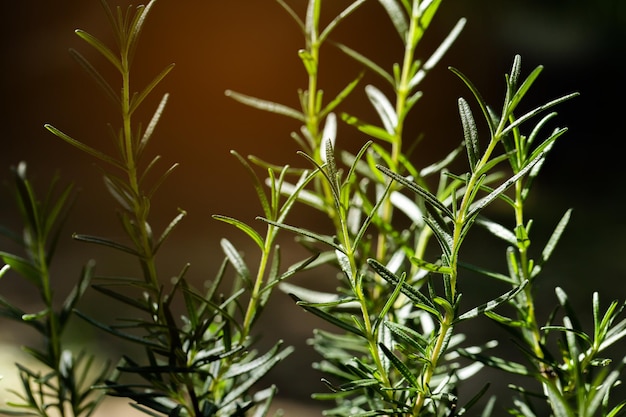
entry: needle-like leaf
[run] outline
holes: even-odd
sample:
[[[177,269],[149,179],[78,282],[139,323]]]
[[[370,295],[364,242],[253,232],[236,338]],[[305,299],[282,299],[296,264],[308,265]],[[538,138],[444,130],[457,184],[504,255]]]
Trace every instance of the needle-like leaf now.
[[[300,112],[288,106],[266,100],[259,99],[254,97],[242,94],[229,90],[225,91],[226,97],[230,97],[242,103],[258,109],[282,115],[304,122],[305,122],[305,116]]]

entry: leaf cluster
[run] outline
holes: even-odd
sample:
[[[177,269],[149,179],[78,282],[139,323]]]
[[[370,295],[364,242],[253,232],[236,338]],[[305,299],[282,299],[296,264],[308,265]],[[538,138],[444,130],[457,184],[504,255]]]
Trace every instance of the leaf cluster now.
[[[59,191],[59,176],[54,176],[42,200],[28,176],[26,163],[22,162],[13,171],[12,191],[18,207],[23,227],[21,235],[2,226],[1,233],[12,240],[23,253],[0,252],[0,257],[5,264],[0,271],[0,278],[12,271],[35,288],[43,309],[34,312],[25,310],[10,300],[0,296],[0,315],[34,330],[41,340],[41,346],[22,346],[23,350],[34,360],[34,365],[16,364],[19,374],[20,387],[9,390],[18,398],[7,403],[12,408],[1,410],[8,415],[69,416],[90,416],[103,398],[103,394],[91,387],[103,381],[110,371],[110,364],[106,362],[101,364],[99,358],[83,351],[77,352],[66,346],[62,338],[74,313],[74,309],[90,285],[93,274],[93,263],[84,267],[76,284],[58,308],[54,292],[50,268],[61,232],[73,200],[73,188],[70,184]]]
[[[282,271],[280,250],[274,243],[277,229],[270,226],[265,237],[238,220],[225,216],[217,217],[246,232],[261,249],[262,257],[255,277],[237,249],[226,239],[221,240],[226,259],[215,279],[209,283],[206,291],[195,289],[186,276],[190,265],[185,265],[170,286],[160,279],[156,261],[160,248],[186,215],[182,209],[158,235],[150,226],[150,211],[154,193],[175,168],[176,163],[163,172],[151,186],[146,181],[161,157],[155,156],[145,165],[145,152],[168,99],[165,93],[145,130],[134,118],[135,113],[174,66],[168,66],[138,93],[131,89],[131,66],[140,34],[155,1],[133,8],[112,10],[104,0],[102,4],[116,39],[116,50],[110,48],[96,37],[79,29],[76,34],[97,51],[116,69],[120,79],[120,87],[116,89],[94,66],[75,50],[70,52],[120,112],[121,128],[109,129],[118,153],[114,157],[102,152],[99,147],[76,140],[53,126],[45,125],[48,130],[83,153],[105,163],[102,171],[106,188],[117,204],[120,222],[127,239],[123,241],[85,234],[73,234],[76,240],[106,247],[135,258],[140,267],[140,275],[100,276],[90,288],[122,305],[129,316],[118,317],[114,323],[107,323],[78,311],[78,315],[92,325],[118,338],[137,344],[145,352],[140,359],[125,355],[114,376],[96,385],[102,392],[131,399],[139,409],[150,415],[231,416],[247,415],[253,409],[256,416],[265,416],[275,392],[275,387],[258,390],[259,380],[293,350],[279,342],[266,353],[260,354],[254,350],[253,326],[277,283],[309,264],[309,260]],[[281,222],[293,203],[293,198],[281,203],[279,191],[266,196],[257,177],[255,187],[266,216]],[[93,268],[92,264],[79,285],[81,294],[88,288]],[[27,263],[16,257],[7,258],[14,266],[29,272]],[[24,388],[26,393],[44,394],[42,385],[37,389]],[[284,174],[271,179],[279,184],[272,189],[279,190]],[[254,178],[254,172],[244,159],[237,156]],[[50,329],[46,335],[57,335],[59,327]],[[180,303],[185,307],[180,319],[177,309]],[[72,311],[75,303],[68,301],[66,309]],[[32,222],[40,229],[49,225]],[[29,205],[25,213],[31,215]]]
[[[241,415],[254,406],[261,405],[261,415],[266,412],[275,392],[274,387],[262,390],[248,397],[249,390],[274,366],[291,352],[292,348],[284,348],[280,342],[261,356],[251,348],[251,340],[241,337],[243,330],[238,314],[242,314],[242,296],[246,289],[243,276],[238,276],[229,295],[220,292],[229,263],[225,260],[215,280],[211,282],[206,292],[201,293],[190,285],[185,278],[187,266],[177,278],[173,286],[163,297],[156,312],[152,300],[145,296],[146,285],[142,280],[107,277],[92,288],[126,306],[146,318],[122,318],[119,324],[110,325],[81,314],[87,321],[111,334],[139,345],[145,352],[146,362],[140,362],[126,355],[117,369],[121,376],[136,375],[140,381],[136,383],[108,381],[104,387],[111,395],[124,397],[134,400],[137,408],[151,414],[211,416],[218,415]],[[176,321],[174,305],[176,296],[183,298],[184,314]],[[134,297],[126,295],[121,289],[131,286],[140,294]]]
[[[470,78],[455,68],[449,68],[473,95],[472,104],[462,97],[457,101],[463,140],[444,159],[418,168],[410,157],[421,140],[406,136],[405,123],[423,94],[417,87],[451,47],[466,22],[462,18],[426,60],[418,59],[420,43],[443,1],[381,0],[377,2],[397,33],[404,51],[389,70],[334,38],[334,31],[366,1],[355,0],[325,24],[321,0],[308,0],[303,18],[285,0],[276,1],[302,31],[305,47],[297,52],[306,76],[306,87],[298,91],[299,108],[227,90],[226,95],[244,104],[300,121],[302,127],[291,135],[307,168],[297,168],[231,152],[249,176],[262,213],[256,226],[227,215],[212,216],[244,233],[260,252],[256,266],[228,239],[220,239],[224,259],[218,272],[201,290],[193,285],[187,263],[170,283],[163,280],[156,265],[161,248],[186,215],[182,209],[159,234],[152,230],[150,213],[154,194],[177,166],[173,164],[149,184],[160,157],[148,157],[146,150],[169,98],[165,93],[145,129],[135,116],[174,65],[169,65],[137,92],[130,82],[139,37],[155,0],[135,8],[113,9],[100,0],[116,39],[115,49],[81,29],[75,33],[114,67],[119,77],[117,86],[75,49],[71,54],[120,113],[120,127],[108,127],[117,154],[107,155],[99,146],[82,142],[47,124],[47,130],[100,163],[106,189],[116,203],[125,240],[74,233],[75,240],[107,247],[131,257],[140,265],[139,273],[96,277],[93,262],[86,265],[77,283],[59,309],[55,309],[49,269],[72,196],[72,186],[57,190],[55,178],[44,200],[39,200],[22,164],[14,172],[14,197],[25,225],[22,235],[2,229],[25,253],[0,252],[4,264],[0,276],[13,270],[38,290],[45,308],[31,314],[0,296],[0,315],[32,327],[44,339],[44,348],[24,348],[46,371],[36,371],[18,363],[21,386],[13,392],[21,402],[12,402],[8,415],[91,415],[105,394],[131,399],[135,408],[152,416],[267,416],[277,387],[260,388],[267,373],[293,351],[278,340],[267,352],[256,351],[256,324],[276,287],[289,294],[298,306],[333,326],[334,330],[315,330],[310,341],[320,358],[313,366],[322,372],[325,391],[313,397],[334,403],[325,416],[458,416],[474,410],[489,389],[488,384],[462,399],[458,387],[486,366],[527,378],[529,383],[511,387],[516,396],[509,414],[528,417],[540,415],[536,403],[546,404],[554,417],[619,416],[626,404],[614,396],[626,358],[614,362],[606,350],[626,337],[625,305],[613,300],[603,312],[598,293],[592,298],[592,331],[586,329],[564,290],[556,288],[558,305],[547,318],[537,317],[536,284],[570,221],[571,211],[565,213],[537,257],[533,252],[527,202],[533,185],[552,148],[567,130],[557,127],[546,133],[556,115],[551,109],[577,95],[570,93],[524,112],[520,105],[541,73],[541,65],[524,78],[519,55],[505,78],[503,105],[497,110],[487,104]],[[125,354],[112,374],[107,364],[94,373],[95,357],[65,349],[60,338],[74,313],[99,330],[140,347],[141,355]],[[327,101],[320,83],[322,47],[329,43],[363,66],[363,71]],[[475,226],[480,226],[507,243],[505,273],[468,263],[461,251]],[[500,342],[489,340],[469,347],[457,326],[485,316],[507,331],[527,362],[514,361],[492,351]],[[124,307],[122,316],[106,322],[74,309],[88,288]],[[335,292],[320,292],[285,281],[299,271],[332,265],[338,285]],[[384,86],[366,85],[363,92],[380,120],[376,124],[365,121],[344,108],[368,70],[381,78]],[[499,295],[468,306],[462,291],[472,285],[468,271],[479,272],[503,287]],[[298,204],[325,214],[334,228],[329,233],[291,223],[287,217]],[[277,238],[279,231],[289,231],[312,256],[285,268]],[[337,141],[339,119],[369,138],[356,155],[342,150]],[[497,203],[510,210],[512,226],[489,219],[487,207]],[[465,153],[467,165],[461,172],[452,172],[451,163]],[[488,417],[494,411],[495,398],[487,402],[481,415]]]
[[[532,416],[537,415],[532,398],[544,400],[555,416],[594,415],[617,415],[624,406],[624,402],[611,403],[609,395],[616,385],[623,365],[623,360],[613,369],[609,366],[612,361],[598,356],[599,352],[625,336],[624,321],[616,322],[622,308],[617,301],[612,302],[604,315],[600,311],[599,295],[595,293],[593,299],[593,335],[585,333],[578,315],[562,289],[556,288],[559,305],[549,317],[545,326],[540,325],[534,298],[536,290],[535,283],[554,251],[571,217],[571,210],[567,211],[558,223],[536,262],[531,256],[531,232],[532,220],[526,220],[525,204],[533,183],[555,142],[567,129],[556,128],[546,135],[542,132],[556,113],[542,114],[555,105],[576,96],[572,93],[550,101],[516,118],[515,110],[543,69],[538,66],[524,81],[520,80],[521,59],[517,56],[514,61],[510,74],[506,76],[505,104],[499,116],[485,104],[477,90],[465,76],[454,70],[471,90],[483,114],[492,139],[502,144],[504,152],[493,160],[507,161],[513,176],[507,182],[514,192],[499,197],[513,212],[515,225],[512,229],[485,218],[477,218],[476,222],[509,245],[506,252],[508,270],[505,274],[480,268],[467,264],[463,266],[510,285],[515,292],[506,301],[514,313],[511,317],[487,310],[487,316],[510,332],[516,345],[528,360],[528,366],[496,356],[473,353],[466,350],[458,351],[465,357],[508,372],[533,378],[542,387],[541,391],[534,391],[518,386],[511,387],[522,395],[510,412],[514,415]],[[480,156],[477,128],[468,104],[460,98],[459,109],[463,123],[468,160],[473,176],[485,166]],[[539,119],[527,136],[522,131],[522,124],[534,118]],[[556,351],[550,342],[549,333],[561,333]],[[563,311],[562,325],[556,324],[558,308]]]
[[[487,390],[483,388],[461,408],[457,403],[455,384],[476,372],[483,363],[511,372],[532,375],[543,385],[541,373],[525,372],[523,366],[482,352],[496,343],[466,348],[457,346],[462,336],[455,332],[457,323],[486,315],[505,325],[526,327],[519,338],[533,352],[541,347],[536,335],[553,327],[538,328],[534,317],[533,284],[555,247],[570,217],[567,212],[536,263],[528,257],[531,221],[525,222],[524,205],[534,181],[556,140],[567,131],[558,127],[544,137],[543,131],[557,114],[548,110],[577,95],[565,95],[518,115],[518,107],[543,69],[538,67],[522,80],[520,56],[515,57],[511,73],[505,76],[505,96],[500,114],[487,105],[468,77],[451,67],[474,97],[488,129],[488,140],[483,142],[469,102],[460,97],[458,104],[464,138],[461,146],[439,162],[421,169],[415,168],[403,146],[405,118],[422,94],[414,88],[449,48],[465,24],[462,19],[424,65],[414,58],[415,49],[441,2],[380,1],[404,44],[405,54],[391,74],[365,56],[338,42],[332,43],[385,81],[394,91],[395,104],[378,87],[367,85],[364,92],[379,116],[382,126],[372,125],[344,112],[341,118],[372,138],[357,155],[342,153],[345,172],[335,157],[336,123],[331,119],[332,134],[307,143],[302,154],[318,176],[313,188],[298,189],[298,201],[329,215],[336,229],[332,235],[265,218],[268,223],[297,234],[309,249],[321,251],[319,259],[338,266],[341,285],[336,293],[321,293],[285,283],[280,286],[292,295],[297,304],[336,327],[339,333],[316,331],[312,343],[323,359],[316,366],[328,376],[323,381],[332,392],[315,397],[337,402],[337,407],[326,412],[330,415],[451,415],[466,412]],[[474,225],[480,225],[511,244],[508,275],[472,266],[460,259],[460,249]],[[472,269],[512,286],[499,296],[464,311],[459,288],[462,269]],[[484,217],[484,209],[495,202],[503,202],[512,208],[517,225],[511,230]],[[281,112],[278,105],[249,97],[233,97],[253,107],[294,117],[304,123],[302,132],[312,133],[305,111]],[[455,175],[446,169],[464,148],[470,171]],[[308,46],[313,44],[316,25],[302,23],[294,12],[288,9],[303,29]],[[318,72],[317,61],[302,53],[311,88],[311,80]],[[504,305],[514,306],[519,316],[512,320],[495,312]],[[424,258],[432,236],[440,256],[431,261]],[[321,1],[310,0],[306,22],[313,22]],[[410,219],[410,227],[396,227],[394,210]],[[439,184],[434,187],[423,178],[439,173]],[[535,354],[539,370],[546,371],[545,358]],[[474,362],[466,368],[456,361],[460,355]],[[538,119],[527,136],[523,132],[533,119]],[[291,194],[296,188],[285,183],[284,194]],[[398,184],[414,193],[410,197],[401,192]],[[490,402],[485,412],[489,414],[494,402]],[[277,170],[280,165],[263,165]]]

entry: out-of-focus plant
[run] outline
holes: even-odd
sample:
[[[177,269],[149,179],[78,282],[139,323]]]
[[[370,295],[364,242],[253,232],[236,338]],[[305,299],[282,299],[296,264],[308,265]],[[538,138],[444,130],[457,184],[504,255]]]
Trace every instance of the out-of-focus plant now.
[[[22,162],[13,169],[12,191],[18,207],[23,227],[21,233],[2,227],[1,232],[21,249],[21,253],[0,252],[0,257],[5,265],[0,271],[0,278],[12,271],[18,276],[8,276],[4,280],[21,279],[33,286],[40,298],[41,306],[39,311],[28,311],[32,306],[20,307],[18,303],[0,296],[0,315],[33,329],[38,336],[39,345],[21,347],[32,360],[26,363],[16,363],[19,374],[20,386],[11,388],[17,399],[7,403],[11,407],[0,410],[4,415],[69,416],[90,416],[101,402],[104,393],[100,390],[94,390],[93,386],[103,382],[104,378],[110,377],[110,364],[83,350],[77,351],[63,339],[70,320],[74,315],[74,309],[89,286],[93,275],[93,264],[87,264],[80,275],[79,280],[59,307],[58,296],[53,289],[57,282],[52,277],[51,266],[64,222],[74,197],[72,185],[59,189],[59,177],[54,177],[47,192],[41,197],[28,177],[26,163]]]

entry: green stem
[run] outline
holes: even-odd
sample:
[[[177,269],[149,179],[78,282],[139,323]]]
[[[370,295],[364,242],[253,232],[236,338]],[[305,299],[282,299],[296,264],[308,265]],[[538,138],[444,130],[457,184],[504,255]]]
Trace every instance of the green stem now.
[[[545,356],[542,347],[542,339],[539,325],[537,321],[535,305],[532,285],[527,285],[524,289],[524,314],[523,321],[525,325],[523,329],[523,333],[526,340],[537,359],[534,359],[535,364],[539,370],[542,377],[541,382],[544,387],[544,392],[549,385],[553,390],[558,390],[558,378],[551,368],[542,360]],[[528,251],[529,241],[523,242],[518,242],[517,248],[519,256],[520,268],[520,281],[531,280],[530,262],[528,256]],[[523,184],[521,180],[515,184],[515,208],[516,228],[524,228],[524,201],[522,195]]]
[[[124,43],[127,47],[121,49],[122,83],[122,96],[121,105],[123,128],[123,159],[130,188],[133,196],[133,202],[132,213],[134,217],[136,229],[138,233],[139,251],[145,278],[155,292],[159,291],[159,286],[154,258],[152,239],[147,227],[149,208],[140,186],[132,129],[130,74],[130,60],[129,53],[131,46]]]
[[[52,288],[51,290],[49,267],[47,261],[47,256],[46,243],[43,236],[37,236],[36,249],[36,255],[42,286],[42,294],[47,311],[47,334],[48,338],[47,343],[52,367],[56,374],[59,387],[55,391],[57,397],[59,414],[62,417],[66,415],[65,408],[66,399],[65,390],[60,387],[65,386],[65,379],[60,371],[61,353],[62,348],[60,339],[61,333],[59,328],[58,317],[54,310]]]
[[[362,280],[358,278],[359,270],[351,243],[347,237],[343,243],[346,250],[346,255],[349,259],[351,270],[351,275],[353,278],[352,287],[359,303],[361,312],[363,319],[363,324],[367,338],[369,351],[376,367],[377,372],[380,376],[381,382],[385,387],[390,389],[387,392],[388,399],[392,399],[393,388],[383,364],[378,346],[378,326],[373,326],[370,317],[368,306],[368,301],[363,291]]]
[[[440,358],[444,352],[445,342],[448,337],[448,333],[453,330],[453,322],[454,318],[447,313],[440,325],[440,330],[430,355],[428,364],[424,373],[423,378],[422,390],[418,394],[413,409],[413,416],[419,416],[426,400],[430,394],[430,389],[429,385]]]
[[[457,296],[458,256],[461,244],[462,244],[461,235],[463,228],[467,220],[467,215],[470,206],[473,201],[474,192],[481,175],[478,175],[482,169],[489,161],[497,143],[499,140],[499,136],[494,135],[486,149],[481,159],[477,164],[466,186],[466,189],[457,211],[457,216],[454,220],[454,227],[452,239],[452,254],[449,261],[451,270],[450,277],[450,289],[451,293],[448,302],[453,306]],[[429,357],[427,366],[422,379],[422,390],[418,395],[413,410],[413,415],[418,416],[429,394],[429,389],[430,381],[438,364],[439,359],[444,352],[445,344],[449,332],[453,331],[454,311],[446,311],[440,325],[439,333]]]
[[[549,379],[553,379],[552,373],[543,361],[544,355],[541,345],[542,345],[540,327],[537,321],[532,284],[527,286],[523,289],[525,307],[523,319],[526,325],[524,328],[524,335],[531,347],[533,352],[538,359],[536,363],[542,375]],[[517,247],[519,257],[520,269],[519,273],[520,282],[531,281],[531,268],[530,261],[528,257],[528,249],[530,245],[530,240],[527,235],[527,230],[522,233],[517,230],[525,230],[525,225],[523,187],[523,182],[521,178],[515,185],[515,206],[514,206],[516,226],[515,230],[518,237]],[[514,137],[517,161],[517,166],[521,168],[527,163],[527,157],[528,151],[525,139],[516,128],[513,132]],[[509,115],[509,123],[513,123],[515,120],[513,115]],[[523,240],[519,239],[520,234],[524,236]]]
[[[357,277],[359,269],[353,250],[349,232],[346,222],[341,219],[347,218],[347,213],[340,212],[348,207],[335,208],[335,197],[331,189],[335,185],[321,180],[322,194],[325,198],[325,207],[327,207],[327,214],[332,220],[338,235],[338,239],[342,242],[351,266],[351,272],[353,279],[352,286],[360,305],[370,352],[385,386],[391,388],[387,373],[384,370],[377,343],[378,343],[377,332],[372,325],[365,295]],[[321,0],[314,0],[314,21],[308,34],[307,44],[308,52],[313,62],[308,71],[308,98],[306,112],[306,126],[314,142],[312,146],[314,159],[321,164],[321,153],[325,152],[325,141],[320,130],[320,118],[317,110],[318,84],[318,73],[321,45],[318,38],[318,18],[321,7]]]
[[[421,17],[419,13],[419,0],[413,0],[411,19],[408,33],[405,42],[405,47],[400,79],[396,87],[396,97],[395,110],[397,117],[397,123],[394,130],[391,142],[390,169],[396,172],[398,171],[399,159],[402,151],[403,141],[404,122],[406,115],[406,104],[408,96],[411,92],[409,84],[412,75],[411,70],[413,66],[415,52],[419,38],[416,34],[419,26],[419,21]],[[381,220],[388,225],[391,222],[393,214],[393,206],[390,199],[386,198],[382,206]],[[386,235],[383,233],[379,233],[376,252],[377,259],[381,260],[386,259],[387,246],[386,243]]]
[[[451,279],[452,302],[456,295],[458,259],[459,250],[461,245],[461,234],[466,221],[468,212],[473,200],[478,182],[482,176],[481,172],[483,168],[489,161],[494,150],[499,140],[499,136],[494,135],[487,147],[482,157],[476,166],[466,186],[466,190],[464,194],[457,212],[457,217],[454,221],[454,228],[452,240],[452,254],[449,265],[453,272]]]
[[[524,290],[526,322],[527,328],[530,332],[527,336],[532,346],[534,354],[539,358],[543,358],[543,352],[540,346],[540,336],[539,327],[537,323],[535,312],[535,308],[531,284],[527,285]],[[528,251],[528,246],[529,242],[518,242],[517,248],[520,259],[520,281],[529,280],[530,278]],[[523,200],[521,196],[522,186],[521,180],[515,184],[515,193],[516,197],[515,204],[516,229],[525,227],[524,222],[524,217]]]
[[[314,153],[313,157],[316,161],[321,162],[319,154],[316,150],[324,152],[321,148],[323,142],[320,133],[319,125],[320,121],[317,109],[317,98],[318,74],[320,55],[320,49],[321,45],[319,39],[318,16],[319,18],[321,7],[321,0],[311,0],[313,3],[314,10],[311,24],[306,33],[306,44],[307,52],[312,63],[309,65],[305,65],[308,76],[308,83],[306,107],[305,111],[306,119],[306,127],[311,137],[312,142],[309,143],[310,147],[310,152]]]
[[[50,278],[49,269],[46,260],[46,244],[40,236],[38,239],[36,253],[42,285],[42,294],[48,313],[47,317],[49,345],[49,353],[50,351],[53,366],[58,370],[60,361],[61,349],[60,337],[57,316],[53,310],[53,296],[50,284]]]
[[[320,65],[320,52],[321,44],[319,38],[319,34],[318,19],[315,17],[306,41],[307,49],[313,64],[307,67],[308,79],[307,98],[307,102],[305,111],[306,119],[305,123],[312,140],[310,144],[310,151],[314,159],[318,164],[323,165],[321,154],[325,153],[326,142],[320,127],[321,120],[318,110],[318,72]],[[341,230],[339,214],[335,209],[334,198],[331,188],[332,185],[323,180],[315,182],[315,186],[320,195],[324,195],[325,203],[324,205],[327,209],[327,214],[338,232]],[[321,0],[310,0],[314,2],[314,16],[319,17],[321,8]]]
[[[255,282],[250,298],[244,318],[242,329],[241,341],[244,342],[249,334],[259,306],[258,305],[263,285],[267,267],[272,251],[275,235],[276,237],[276,227],[269,224],[263,250],[259,265]]]

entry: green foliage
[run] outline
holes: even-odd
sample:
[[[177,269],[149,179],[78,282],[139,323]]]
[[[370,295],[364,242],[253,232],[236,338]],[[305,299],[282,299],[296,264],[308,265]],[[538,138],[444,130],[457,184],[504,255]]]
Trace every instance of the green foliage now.
[[[465,20],[460,20],[429,59],[422,61],[415,59],[417,46],[441,2],[379,1],[402,40],[404,54],[391,73],[361,53],[339,42],[333,44],[386,82],[384,87],[365,86],[366,96],[380,118],[381,125],[372,124],[343,111],[342,120],[372,138],[356,156],[341,151],[341,162],[336,156],[334,119],[325,121],[333,127],[319,139],[308,142],[302,154],[318,174],[312,186],[299,192],[301,202],[327,214],[335,226],[334,234],[323,235],[314,230],[264,219],[269,223],[300,235],[302,241],[316,243],[322,258],[339,267],[341,285],[336,294],[317,293],[289,284],[281,285],[300,306],[336,327],[339,333],[317,331],[311,341],[323,359],[315,366],[328,375],[324,380],[331,393],[315,395],[320,399],[336,401],[336,407],[327,411],[326,415],[349,416],[390,415],[457,415],[474,406],[487,389],[479,390],[474,398],[458,399],[456,385],[477,371],[482,363],[516,374],[531,376],[543,386],[542,397],[556,415],[593,415],[602,403],[605,413],[617,414],[624,404],[608,409],[608,393],[616,383],[621,365],[617,367],[608,383],[602,383],[606,370],[594,379],[589,363],[608,365],[608,361],[595,360],[589,337],[567,317],[564,326],[537,327],[533,297],[534,282],[558,242],[571,212],[566,214],[536,263],[528,258],[530,223],[524,219],[524,203],[553,143],[567,131],[559,128],[546,135],[542,131],[555,114],[547,111],[577,94],[568,94],[518,115],[517,108],[543,69],[538,67],[522,80],[520,57],[516,57],[510,74],[506,76],[505,95],[500,115],[488,106],[470,80],[458,70],[451,68],[472,94],[489,130],[486,140],[482,139],[470,103],[461,97],[458,103],[464,138],[461,147],[453,150],[443,161],[421,169],[413,165],[405,148],[404,122],[422,94],[416,88],[461,32]],[[463,337],[456,332],[456,324],[485,315],[506,326],[513,327],[524,352],[530,355],[535,369],[487,354],[484,350],[494,345],[488,340],[484,346],[460,347]],[[474,225],[481,225],[513,246],[507,253],[509,274],[489,271],[461,261],[461,248]],[[468,309],[461,301],[459,285],[464,269],[471,269],[513,286],[498,297]],[[484,217],[485,208],[499,200],[512,208],[516,224],[513,231]],[[565,332],[564,364],[548,363],[546,337],[548,330]],[[281,105],[230,93],[234,98],[256,108],[286,115]],[[304,95],[311,98],[312,85],[317,89],[318,60],[303,61],[310,83]],[[304,123],[300,131],[307,138],[318,138],[319,130],[306,116],[306,105],[296,118]],[[447,168],[465,147],[469,171],[453,174]],[[304,32],[306,45],[315,44],[316,19]],[[495,312],[505,305],[512,305],[518,316],[512,319]],[[611,329],[612,342],[623,337],[621,322]],[[412,221],[410,227],[400,226],[396,212],[401,212]],[[441,254],[434,259],[426,259],[427,248],[433,248]],[[577,358],[586,367],[572,369],[571,358]],[[321,8],[321,1],[310,0],[309,11]],[[552,382],[546,370],[562,377]],[[391,87],[392,100],[382,91]],[[581,351],[593,355],[584,361]],[[574,346],[586,340],[585,349]],[[471,360],[469,366],[461,360],[462,356]],[[400,186],[411,192],[404,195]]]
[[[137,344],[145,352],[140,359],[125,355],[116,370],[121,379],[105,381],[98,386],[111,395],[126,397],[134,401],[135,407],[151,415],[190,416],[219,416],[242,415],[253,409],[257,416],[264,416],[276,391],[274,387],[258,390],[260,379],[293,350],[278,342],[266,353],[259,353],[254,349],[251,331],[276,284],[307,265],[313,258],[282,270],[280,248],[274,243],[278,228],[269,225],[265,236],[232,217],[215,216],[247,233],[259,247],[262,256],[255,275],[238,250],[226,239],[222,240],[225,257],[223,266],[204,291],[194,288],[187,278],[188,264],[184,264],[171,286],[167,286],[159,276],[156,260],[159,250],[187,214],[182,209],[160,234],[156,234],[149,222],[153,195],[176,167],[176,163],[161,172],[153,184],[147,184],[148,172],[153,175],[161,156],[155,156],[145,164],[147,148],[169,97],[164,95],[146,128],[135,121],[134,114],[173,67],[169,65],[137,93],[131,89],[131,64],[144,23],[155,1],[134,8],[110,10],[106,2],[101,1],[115,36],[118,50],[114,51],[94,36],[79,29],[76,34],[109,61],[118,72],[120,87],[115,89],[88,60],[75,50],[72,55],[94,80],[120,113],[120,129],[110,129],[118,154],[109,156],[94,146],[78,140],[50,125],[45,127],[62,140],[105,164],[102,169],[107,190],[116,201],[121,225],[130,243],[92,235],[74,234],[76,240],[107,247],[134,257],[140,266],[141,276],[97,277],[93,290],[125,306],[132,316],[117,318],[117,324],[109,324],[80,312],[76,313],[92,325],[117,337]],[[235,154],[253,176],[256,190],[266,217],[281,222],[294,204],[295,196],[282,201],[279,193],[284,174],[271,178],[271,194],[267,195],[256,175],[244,159]],[[173,306],[180,300],[184,308],[181,318]],[[310,180],[304,175],[300,188]]]
[[[324,26],[322,0],[309,0],[303,18],[285,0],[276,1],[301,30],[305,47],[299,51],[307,86],[298,92],[299,108],[227,90],[226,95],[243,104],[300,121],[301,129],[291,134],[305,166],[297,168],[231,153],[249,175],[260,206],[263,230],[228,215],[214,215],[213,219],[229,224],[249,238],[260,252],[255,266],[226,237],[219,240],[225,257],[220,269],[201,291],[187,278],[191,266],[182,260],[180,273],[170,284],[161,278],[156,263],[162,247],[187,214],[181,209],[159,234],[150,225],[153,196],[176,168],[176,163],[156,174],[161,157],[147,157],[149,144],[169,97],[164,94],[145,130],[135,119],[136,110],[147,103],[174,65],[167,66],[137,92],[131,84],[131,65],[140,35],[155,1],[133,8],[113,10],[101,0],[118,46],[114,50],[84,30],[75,33],[114,67],[119,78],[115,85],[77,51],[70,52],[120,114],[119,126],[109,129],[117,152],[111,155],[48,124],[47,130],[101,164],[107,191],[114,199],[126,241],[75,233],[76,240],[106,247],[136,259],[140,272],[125,271],[117,276],[95,276],[93,263],[87,264],[77,284],[58,312],[53,307],[49,270],[65,208],[72,194],[69,186],[55,198],[54,187],[40,203],[22,165],[15,170],[15,197],[25,225],[24,237],[4,231],[24,249],[25,256],[0,252],[5,265],[37,288],[45,307],[40,313],[28,313],[0,297],[0,314],[35,328],[45,342],[45,349],[25,348],[47,370],[43,374],[18,364],[22,385],[15,393],[21,401],[5,413],[47,416],[50,409],[65,415],[91,415],[104,393],[131,399],[134,407],[152,416],[266,416],[277,387],[260,388],[267,373],[293,351],[277,340],[267,352],[256,351],[256,324],[277,286],[291,295],[297,305],[333,326],[335,331],[315,330],[310,341],[321,358],[313,365],[324,374],[323,391],[313,397],[333,403],[326,416],[455,416],[470,412],[491,416],[497,400],[482,401],[490,386],[478,387],[467,399],[458,388],[486,365],[529,380],[526,386],[512,386],[513,400],[505,404],[512,416],[535,416],[540,403],[555,417],[621,415],[626,403],[612,397],[626,359],[612,360],[607,349],[626,337],[626,319],[620,317],[625,305],[613,300],[603,312],[598,293],[592,296],[592,331],[586,329],[563,289],[556,288],[558,306],[548,318],[537,317],[535,299],[538,278],[569,223],[572,212],[567,210],[536,260],[531,257],[531,224],[525,207],[533,185],[553,146],[567,129],[547,130],[556,115],[551,109],[577,95],[571,93],[525,111],[518,110],[542,71],[539,66],[523,79],[521,59],[518,55],[505,79],[504,102],[495,110],[484,101],[476,86],[459,69],[449,69],[468,89],[473,100],[457,99],[462,139],[442,160],[421,168],[413,164],[412,152],[418,145],[406,136],[406,124],[423,95],[418,87],[460,35],[466,20],[460,20],[427,59],[420,59],[419,45],[443,1],[379,0],[380,11],[398,33],[403,51],[390,71],[364,54],[331,37],[337,27],[356,13],[365,0],[352,1]],[[107,365],[92,377],[96,358],[62,348],[61,334],[74,314],[104,332],[139,346],[140,358],[127,353],[110,376]],[[507,243],[505,272],[488,270],[464,258],[462,248],[477,225]],[[469,347],[457,326],[473,322],[483,315],[507,330],[526,362],[504,358],[493,352],[499,341],[489,340]],[[364,68],[328,101],[320,84],[321,55],[330,45]],[[111,323],[74,310],[87,288],[123,306],[130,314]],[[285,281],[299,271],[324,265],[335,268],[339,283],[336,292],[323,293]],[[345,98],[355,94],[367,71],[383,83],[364,86],[364,94],[380,120],[373,124],[350,112]],[[471,272],[481,273],[503,288],[499,295],[469,306],[461,291],[471,285]],[[311,257],[284,268],[277,236],[282,231],[293,233]],[[293,209],[316,210],[327,216],[334,228],[330,233],[291,223],[287,218]],[[355,155],[337,146],[338,119],[370,138]],[[510,210],[513,227],[489,219],[488,207],[495,203]],[[466,154],[465,170],[453,162]]]
[[[58,176],[53,178],[43,200],[27,175],[26,163],[21,162],[13,171],[12,191],[24,226],[21,235],[4,227],[0,230],[4,236],[12,240],[24,254],[1,251],[0,256],[5,265],[0,272],[0,278],[12,270],[21,278],[33,286],[40,298],[42,309],[36,312],[26,311],[11,301],[0,296],[0,316],[4,317],[31,328],[41,337],[42,346],[22,346],[23,350],[34,360],[27,365],[18,364],[20,387],[11,389],[18,399],[7,404],[13,408],[0,411],[8,415],[65,416],[90,416],[103,398],[103,393],[93,389],[92,385],[100,383],[109,375],[110,363],[98,364],[98,358],[83,351],[77,352],[68,346],[62,339],[75,308],[90,284],[93,274],[93,264],[87,264],[81,273],[77,283],[57,309],[50,268],[62,228],[73,199],[73,186],[66,186],[59,191]]]

